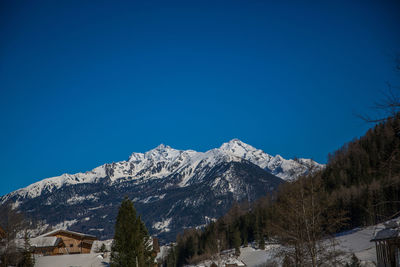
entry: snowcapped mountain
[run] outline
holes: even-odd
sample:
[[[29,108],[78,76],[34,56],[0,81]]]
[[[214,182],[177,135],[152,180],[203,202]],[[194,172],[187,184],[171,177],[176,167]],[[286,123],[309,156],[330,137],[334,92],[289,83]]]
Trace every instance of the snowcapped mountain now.
[[[170,175],[174,173],[178,173],[184,177],[178,185],[182,187],[188,184],[193,176],[198,176],[197,172],[201,166],[208,165],[214,165],[220,162],[227,161],[237,161],[246,160],[254,164],[276,176],[285,180],[292,180],[305,173],[312,168],[320,169],[324,166],[310,159],[286,160],[279,155],[274,157],[237,139],[234,139],[229,142],[225,143],[219,148],[213,149],[206,152],[197,152],[193,150],[177,150],[162,144],[155,148],[145,153],[134,153],[130,156],[128,161],[123,161],[109,164],[105,164],[85,173],[69,174],[64,174],[60,176],[45,179],[13,192],[3,197],[2,202],[13,196],[17,195],[29,198],[34,198],[40,195],[43,191],[50,192],[65,185],[72,185],[82,183],[93,183],[99,180],[99,178],[109,177],[113,182],[120,179],[129,180],[136,180],[159,179]]]
[[[33,218],[43,220],[51,226],[73,222],[67,225],[77,230],[93,233],[103,238],[109,238],[113,232],[114,218],[121,199],[126,195],[135,201],[135,205],[143,217],[151,233],[158,235],[166,240],[175,237],[176,233],[185,228],[205,224],[211,219],[223,215],[234,201],[253,200],[275,189],[284,180],[291,180],[313,169],[318,169],[324,166],[308,159],[287,160],[278,155],[274,157],[237,139],[234,139],[218,148],[203,152],[198,152],[191,150],[177,150],[165,145],[161,145],[145,153],[133,153],[127,161],[105,164],[85,173],[68,174],[46,179],[10,193],[0,198],[0,205],[12,204],[13,208],[17,208],[28,213]]]
[[[291,159],[287,160],[279,155],[277,155],[274,157],[266,153],[261,150],[255,148],[250,145],[244,143],[237,139],[234,139],[229,142],[222,145],[219,149],[221,152],[247,160],[263,169],[268,171],[276,176],[281,178],[286,181],[296,179],[298,176],[306,174],[310,170],[317,170],[322,169],[324,165],[318,163],[310,159],[298,158],[300,159]]]

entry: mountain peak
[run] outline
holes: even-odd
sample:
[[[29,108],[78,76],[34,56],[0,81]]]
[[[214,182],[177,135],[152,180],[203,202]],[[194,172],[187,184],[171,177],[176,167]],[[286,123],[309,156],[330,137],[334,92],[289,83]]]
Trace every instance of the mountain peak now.
[[[156,158],[160,159],[161,154],[162,155],[167,156],[167,154],[176,152],[177,150],[174,149],[167,145],[161,143],[161,144],[154,148],[144,153],[140,153],[134,152],[130,156],[128,161],[140,161],[144,159],[145,158]]]
[[[155,148],[153,150],[163,151],[169,149],[171,149],[171,147],[162,143]]]
[[[274,157],[268,154],[263,151],[245,143],[238,139],[233,139],[228,142],[222,144],[220,148],[216,148],[205,152],[197,152],[193,150],[180,150],[174,149],[169,146],[162,144],[147,152],[143,153],[132,153],[128,161],[123,161],[110,164],[105,164],[85,173],[69,174],[48,178],[6,195],[3,199],[3,202],[12,196],[18,195],[22,197],[27,196],[31,199],[42,194],[42,191],[49,192],[57,189],[65,185],[83,183],[96,183],[100,178],[109,177],[114,182],[121,178],[137,179],[142,178],[146,180],[151,179],[157,179],[176,174],[183,177],[180,186],[185,186],[192,177],[198,177],[197,170],[205,166],[210,169],[217,164],[230,161],[245,160],[254,164],[274,175],[285,180],[292,180],[301,175],[308,172],[312,168],[322,169],[325,166],[308,159],[287,160],[278,155]]]
[[[145,153],[144,152],[144,157],[150,160],[160,161],[172,161],[176,159],[182,151],[169,147],[171,146],[160,144],[155,148]]]
[[[250,151],[256,151],[257,149],[252,146],[247,144],[236,138],[235,138],[226,143],[223,143],[220,148],[220,150],[226,152],[231,153],[238,156],[241,156],[246,153]]]

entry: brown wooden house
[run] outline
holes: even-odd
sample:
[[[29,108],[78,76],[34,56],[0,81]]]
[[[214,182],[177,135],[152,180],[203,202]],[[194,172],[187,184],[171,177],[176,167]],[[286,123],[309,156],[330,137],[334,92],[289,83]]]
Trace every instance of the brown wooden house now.
[[[74,254],[90,253],[94,240],[98,239],[94,236],[85,234],[66,230],[58,229],[42,235],[37,237],[30,240],[32,248],[34,247],[34,254],[49,255]]]

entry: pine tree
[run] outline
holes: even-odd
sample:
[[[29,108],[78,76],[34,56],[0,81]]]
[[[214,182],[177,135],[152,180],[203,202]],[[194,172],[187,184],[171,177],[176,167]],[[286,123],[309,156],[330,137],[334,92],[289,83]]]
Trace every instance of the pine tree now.
[[[147,230],[144,224],[141,220],[141,218],[136,216],[136,211],[132,202],[126,196],[120,206],[115,226],[114,240],[112,245],[111,260],[111,267],[136,267],[149,266],[153,259],[151,253],[152,252],[150,238],[148,235]]]
[[[262,233],[260,233],[258,237],[260,239],[256,240],[258,241],[258,248],[262,250],[266,249],[265,248],[265,242],[264,237]]]
[[[139,224],[140,234],[141,245],[140,246],[143,253],[143,260],[144,266],[150,266],[152,265],[154,261],[153,252],[153,241],[151,237],[149,236],[148,231],[140,216],[139,216],[138,220]]]
[[[356,257],[357,256],[353,253],[351,260],[351,262],[346,264],[346,267],[361,267],[361,265],[360,260]]]
[[[233,245],[235,249],[235,253],[236,255],[240,255],[240,249],[241,241],[239,229],[235,227],[233,233]]]
[[[167,257],[166,261],[165,263],[166,267],[176,267],[178,262],[178,252],[175,246],[172,246],[169,251]]]
[[[108,251],[107,250],[105,244],[103,243],[100,248],[99,251],[99,252],[103,253]]]
[[[33,267],[35,263],[35,260],[32,254],[31,247],[29,240],[29,238],[27,233],[25,230],[24,237],[24,248],[22,252],[22,259],[18,266],[23,267]]]

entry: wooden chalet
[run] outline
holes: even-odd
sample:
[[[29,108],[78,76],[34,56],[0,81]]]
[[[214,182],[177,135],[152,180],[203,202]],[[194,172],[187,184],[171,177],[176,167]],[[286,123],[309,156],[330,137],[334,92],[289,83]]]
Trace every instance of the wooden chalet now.
[[[399,222],[394,221],[390,221],[384,224],[386,228],[378,232],[375,236],[371,241],[375,242],[376,247],[377,261],[377,267],[394,267],[400,266],[400,237]]]
[[[73,254],[90,253],[93,242],[98,239],[94,236],[76,232],[66,230],[58,229],[42,235],[37,237],[30,239],[31,245],[34,249],[34,254],[47,255],[54,255]]]

